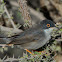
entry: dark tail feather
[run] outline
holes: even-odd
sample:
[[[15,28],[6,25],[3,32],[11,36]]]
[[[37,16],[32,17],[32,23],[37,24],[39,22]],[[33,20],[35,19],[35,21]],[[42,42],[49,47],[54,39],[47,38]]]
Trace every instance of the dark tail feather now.
[[[0,44],[8,44],[12,41],[11,40],[10,38],[0,38]]]

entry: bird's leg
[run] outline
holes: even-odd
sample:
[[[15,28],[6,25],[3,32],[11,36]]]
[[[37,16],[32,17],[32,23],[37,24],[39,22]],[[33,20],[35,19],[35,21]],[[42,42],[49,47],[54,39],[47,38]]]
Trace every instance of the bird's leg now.
[[[28,50],[28,49],[24,49],[31,54],[34,54]]]

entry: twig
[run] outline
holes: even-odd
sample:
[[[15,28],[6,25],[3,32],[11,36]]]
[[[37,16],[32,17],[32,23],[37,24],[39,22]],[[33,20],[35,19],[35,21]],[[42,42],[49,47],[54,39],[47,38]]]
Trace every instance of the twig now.
[[[16,27],[12,19],[11,18],[11,17],[5,5],[4,4],[4,9],[7,15],[10,20],[11,24],[12,24],[14,29],[16,29]],[[3,2],[3,0],[0,1]]]
[[[58,42],[62,42],[62,39],[54,39]]]
[[[28,7],[26,3],[26,0],[18,0],[19,5],[20,9],[20,11],[22,14],[23,18],[25,22],[25,24],[26,22],[28,26],[31,27],[32,25],[31,17],[30,16],[28,11]]]
[[[9,18],[11,23],[12,24],[14,29],[16,29],[16,27],[12,19],[11,20],[11,16],[10,16],[8,11],[5,5],[4,7],[5,11]]]
[[[0,44],[0,47],[5,47],[9,45],[4,44]]]

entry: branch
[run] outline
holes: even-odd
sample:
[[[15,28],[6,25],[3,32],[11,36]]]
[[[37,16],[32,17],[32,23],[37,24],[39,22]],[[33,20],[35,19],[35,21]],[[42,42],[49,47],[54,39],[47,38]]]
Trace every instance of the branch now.
[[[32,23],[31,18],[28,11],[28,7],[26,3],[26,0],[19,0],[18,3],[19,3],[20,11],[21,12],[25,23],[30,27],[32,26]],[[25,25],[25,24],[24,23],[24,25]]]
[[[16,29],[16,27],[12,19],[11,18],[11,17],[5,5],[4,8],[4,9],[7,15],[10,20],[11,24],[12,24],[14,29]]]
[[[62,42],[62,39],[54,39],[58,42]]]

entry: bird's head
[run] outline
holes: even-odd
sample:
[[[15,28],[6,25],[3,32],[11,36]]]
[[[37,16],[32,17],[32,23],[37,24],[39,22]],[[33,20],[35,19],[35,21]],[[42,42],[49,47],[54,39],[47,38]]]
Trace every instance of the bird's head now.
[[[44,20],[40,22],[40,24],[43,31],[44,29],[44,31],[49,33],[50,34],[55,27],[55,23],[53,21],[49,20]]]

